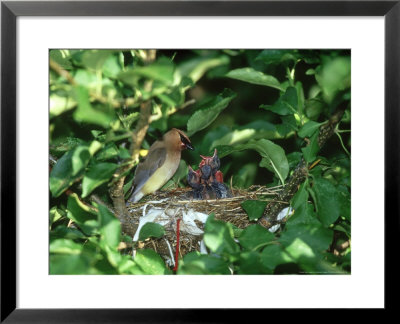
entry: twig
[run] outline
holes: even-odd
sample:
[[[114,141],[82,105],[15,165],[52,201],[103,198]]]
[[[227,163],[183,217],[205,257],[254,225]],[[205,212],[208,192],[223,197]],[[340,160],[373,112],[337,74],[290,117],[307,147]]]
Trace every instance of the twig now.
[[[77,84],[77,83],[70,73],[66,70],[62,68],[59,64],[52,59],[50,59],[49,62],[50,68],[56,72],[58,74],[66,79],[71,85],[76,86]]]
[[[194,104],[196,101],[196,99],[191,99],[187,101],[181,105],[178,109],[179,110],[183,109],[190,105]]]

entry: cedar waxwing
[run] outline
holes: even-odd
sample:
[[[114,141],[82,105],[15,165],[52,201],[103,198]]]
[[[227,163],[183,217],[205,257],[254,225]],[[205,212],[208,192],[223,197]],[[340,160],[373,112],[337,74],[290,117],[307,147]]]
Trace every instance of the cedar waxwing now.
[[[213,189],[208,183],[204,183],[202,186],[201,197],[202,200],[207,199],[205,200],[214,199],[218,198],[216,193]]]
[[[188,184],[193,188],[196,189],[200,188],[200,181],[201,173],[197,171],[199,171],[200,170],[195,171],[192,169],[190,165],[189,164],[188,169],[189,169],[187,179]]]
[[[204,165],[200,168],[201,170],[201,178],[203,181],[201,182],[207,182],[210,178],[212,175],[212,168],[208,165]]]
[[[215,152],[213,157],[209,157],[201,156],[202,160],[199,165],[199,169],[195,172],[189,165],[189,170],[187,178],[188,183],[193,189],[190,194],[192,198],[197,199],[209,199],[228,198],[232,196],[229,190],[222,180],[222,172],[217,169],[220,165],[219,160]],[[215,169],[213,171],[212,165]]]
[[[213,181],[211,184],[211,186],[213,189],[215,193],[217,198],[230,198],[231,196],[231,195],[228,189],[224,183],[221,183],[217,181]]]
[[[186,148],[192,150],[194,149],[188,137],[180,130],[174,128],[164,134],[164,135],[162,140],[153,143],[149,150],[145,160],[138,165],[135,172],[134,181],[134,191],[128,201],[134,203],[140,200],[144,196],[154,192],[161,188],[175,173],[177,171],[181,157],[181,151]]]
[[[201,166],[205,164],[210,165],[210,166],[212,169],[213,174],[214,174],[219,170],[220,166],[220,160],[217,154],[217,149],[214,150],[214,155],[211,157],[204,156],[200,155],[202,158],[200,165]]]
[[[195,199],[201,199],[202,184],[200,183],[201,179],[201,174],[200,170],[195,171],[191,168],[190,164],[188,167],[189,169],[187,179],[188,184],[193,188],[193,192],[192,192],[194,200]]]
[[[227,198],[231,197],[229,190],[223,182],[223,173],[219,170],[220,166],[220,160],[217,154],[217,149],[215,149],[213,157],[209,157],[200,155],[202,157],[202,161],[200,163],[200,168],[205,177],[202,176],[202,179],[207,179],[206,182],[207,185],[211,186],[212,189],[216,198]],[[207,195],[210,196],[210,194]]]
[[[221,171],[219,171],[220,165],[220,160],[217,154],[217,149],[215,149],[214,154],[212,157],[210,157],[199,155],[202,157],[202,161],[200,163],[200,167],[204,165],[210,165],[210,166],[212,170],[212,174],[218,182],[223,183],[223,175]]]

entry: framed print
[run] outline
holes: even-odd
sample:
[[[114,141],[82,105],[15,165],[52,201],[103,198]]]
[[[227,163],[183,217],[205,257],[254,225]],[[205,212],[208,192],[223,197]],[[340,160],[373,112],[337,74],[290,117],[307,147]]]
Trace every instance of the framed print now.
[[[3,1],[2,5],[1,88],[1,160],[1,320],[9,323],[37,321],[63,322],[194,321],[226,321],[240,309],[293,308],[390,308],[388,281],[395,280],[388,264],[396,246],[389,240],[399,232],[390,215],[398,215],[399,89],[399,1],[129,1],[119,2]]]

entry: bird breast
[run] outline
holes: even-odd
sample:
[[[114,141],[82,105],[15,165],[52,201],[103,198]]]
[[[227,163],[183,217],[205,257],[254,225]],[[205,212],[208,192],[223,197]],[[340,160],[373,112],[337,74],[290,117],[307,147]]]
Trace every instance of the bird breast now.
[[[172,178],[179,166],[181,152],[179,151],[172,153],[167,153],[166,159],[163,165],[155,171],[153,175],[149,179],[143,187],[141,191],[146,195],[147,194],[152,193],[156,191],[162,187],[168,180]]]

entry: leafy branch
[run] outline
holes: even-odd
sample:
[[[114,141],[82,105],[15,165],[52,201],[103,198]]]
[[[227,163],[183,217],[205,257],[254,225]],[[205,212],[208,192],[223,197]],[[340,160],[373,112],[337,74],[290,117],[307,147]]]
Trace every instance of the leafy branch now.
[[[150,98],[149,100],[145,101],[140,104],[140,116],[135,129],[132,134],[130,150],[132,164],[128,164],[121,167],[116,171],[113,177],[118,179],[112,186],[110,189],[110,195],[113,201],[115,213],[121,223],[123,232],[129,235],[133,236],[136,230],[136,226],[131,223],[129,213],[125,205],[124,192],[123,188],[125,180],[125,174],[138,162],[140,149],[151,121],[152,111],[152,103]],[[144,61],[148,64],[152,63],[156,57],[156,50],[145,50],[146,55]],[[150,92],[152,85],[152,80],[147,80],[144,87],[145,91]]]
[[[309,169],[308,164],[304,158],[302,157],[289,180],[277,197],[266,206],[263,217],[258,220],[258,224],[259,224],[266,228],[271,228],[272,226],[282,222],[276,219],[283,208],[285,208],[298,190],[299,186],[307,179]],[[336,126],[340,121],[344,114],[345,106],[341,105],[331,117],[327,123],[325,123],[320,127],[318,135],[318,146],[320,150],[335,132]],[[311,146],[311,143],[307,144]]]

